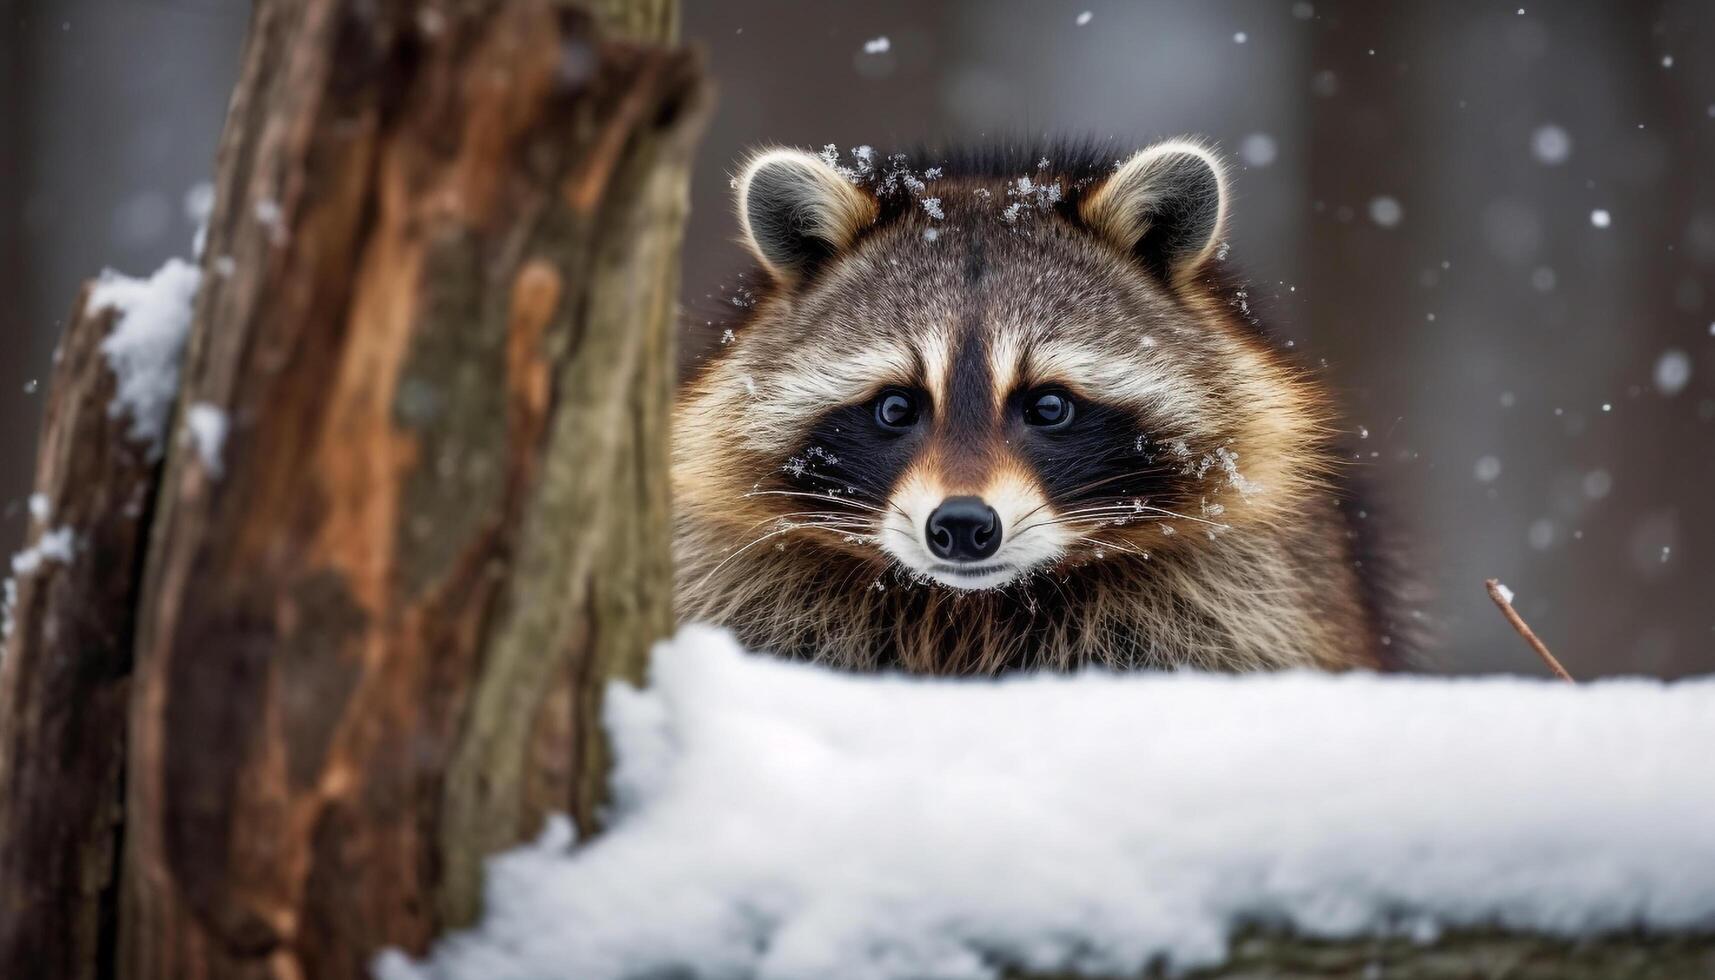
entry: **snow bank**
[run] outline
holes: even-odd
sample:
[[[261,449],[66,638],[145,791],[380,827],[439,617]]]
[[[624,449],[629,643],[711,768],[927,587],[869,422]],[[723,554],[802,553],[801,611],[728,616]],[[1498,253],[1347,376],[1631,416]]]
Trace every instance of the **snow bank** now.
[[[793,978],[991,978],[1006,966],[1130,975],[1158,956],[1177,969],[1220,961],[1232,930],[1260,921],[1330,938],[1385,931],[1427,938],[1445,928],[1486,924],[1556,933],[1715,927],[1715,780],[1709,779],[1708,746],[1715,743],[1715,682],[1612,681],[1578,686],[1536,680],[1093,674],[971,683],[843,676],[741,654],[725,633],[693,627],[658,652],[652,690],[616,689],[608,707],[620,759],[612,830],[574,853],[565,826],[491,863],[484,923],[439,945],[425,964],[387,953],[376,965],[385,980],[666,976]]]
[[[101,346],[116,377],[116,395],[109,409],[114,417],[130,416],[130,438],[149,447],[152,457],[160,454],[167,421],[178,392],[180,367],[201,272],[192,264],[172,258],[146,280],[125,276],[105,269],[87,301],[92,311],[112,307],[120,312],[118,322]]]

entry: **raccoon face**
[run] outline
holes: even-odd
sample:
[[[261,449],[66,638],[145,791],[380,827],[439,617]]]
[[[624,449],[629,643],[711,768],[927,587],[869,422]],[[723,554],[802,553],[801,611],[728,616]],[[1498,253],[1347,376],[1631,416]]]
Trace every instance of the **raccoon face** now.
[[[1226,183],[1218,159],[1198,144],[1174,141],[1144,150],[1109,172],[1082,180],[1043,171],[1005,180],[883,168],[862,157],[856,172],[803,152],[775,149],[754,157],[736,180],[743,236],[767,275],[748,318],[679,403],[675,477],[686,519],[730,537],[730,547],[814,548],[877,565],[895,563],[915,578],[955,589],[995,589],[1053,568],[1148,561],[1162,549],[1193,546],[1243,521],[1280,519],[1267,503],[1267,487],[1305,482],[1282,447],[1317,438],[1313,412],[1289,368],[1201,281],[1222,238]]]

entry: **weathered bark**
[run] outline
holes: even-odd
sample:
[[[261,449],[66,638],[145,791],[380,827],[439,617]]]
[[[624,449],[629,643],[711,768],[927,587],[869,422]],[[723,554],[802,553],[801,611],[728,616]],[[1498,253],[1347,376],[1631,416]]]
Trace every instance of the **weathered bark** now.
[[[218,165],[217,196],[181,401],[225,410],[232,423],[218,474],[176,442],[159,474],[106,413],[112,382],[97,351],[112,318],[81,313],[67,339],[44,436],[37,488],[78,541],[77,560],[23,578],[0,691],[0,963],[7,975],[356,976],[383,944],[421,950],[435,932],[475,914],[481,856],[533,833],[543,811],[567,808],[592,831],[606,773],[598,699],[608,677],[640,678],[648,645],[671,627],[665,462],[676,258],[690,148],[704,97],[696,58],[634,43],[668,37],[677,12],[669,0],[600,3],[595,12],[632,43],[601,40],[591,16],[550,0],[361,3],[354,0],[260,0]],[[122,762],[126,760],[123,949],[114,950]]]
[[[52,533],[72,533],[71,561],[40,559],[35,569],[17,574],[10,631],[0,646],[0,886],[0,976],[94,977],[117,932],[116,878],[134,616],[144,541],[158,467],[127,435],[130,419],[108,412],[116,382],[100,346],[116,320],[113,310],[90,310],[87,284],[70,319],[54,369],[38,453],[31,544]]]
[[[655,46],[676,32],[676,0],[307,0],[260,0],[216,169],[217,196],[180,401],[225,411],[232,425],[217,468],[174,441],[164,467],[125,439],[127,420],[108,415],[114,381],[99,350],[114,317],[78,308],[54,382],[36,482],[52,526],[74,529],[77,556],[22,575],[0,683],[0,971],[9,976],[356,976],[383,944],[421,951],[432,934],[475,915],[483,856],[535,833],[544,812],[567,809],[591,833],[606,781],[599,698],[608,678],[641,679],[648,646],[672,627],[666,458],[677,262],[690,155],[706,99],[697,57]]]
[[[474,914],[482,855],[527,836],[544,791],[587,820],[600,793],[598,696],[607,677],[636,675],[648,645],[670,628],[664,468],[670,284],[701,87],[694,57],[599,39],[587,15],[543,0],[434,5],[268,0],[257,5],[250,48],[222,151],[208,248],[216,275],[199,298],[183,399],[218,406],[233,420],[220,479],[177,447],[168,460],[142,603],[130,760],[125,960],[129,976],[358,976],[381,945],[421,950],[438,930]],[[533,731],[572,737],[562,782],[527,779]],[[561,671],[578,680],[577,698],[546,698]],[[558,725],[539,723],[544,708],[572,714]]]
[[[1255,930],[1234,942],[1228,962],[1221,966],[1179,975],[1186,980],[1522,980],[1704,980],[1715,975],[1715,935],[1625,935],[1570,939],[1492,931],[1455,932],[1425,943],[1402,937],[1334,941],[1306,939]],[[1019,973],[1014,980],[1073,980],[1072,975]],[[1149,978],[1166,976],[1161,971],[1150,971]]]

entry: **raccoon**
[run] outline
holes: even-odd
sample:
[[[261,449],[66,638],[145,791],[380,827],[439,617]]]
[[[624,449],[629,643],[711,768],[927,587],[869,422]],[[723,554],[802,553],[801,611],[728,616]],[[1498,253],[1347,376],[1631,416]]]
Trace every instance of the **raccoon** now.
[[[679,616],[729,626],[749,648],[849,668],[967,675],[1036,668],[1386,668],[1398,665],[1387,597],[1364,553],[1366,532],[1349,489],[1329,392],[1252,323],[1243,296],[1223,275],[1229,182],[1219,156],[1199,140],[1170,140],[1120,159],[1092,148],[908,155],[768,148],[751,156],[733,181],[743,242],[759,264],[719,345],[680,387],[674,412],[673,465]]]

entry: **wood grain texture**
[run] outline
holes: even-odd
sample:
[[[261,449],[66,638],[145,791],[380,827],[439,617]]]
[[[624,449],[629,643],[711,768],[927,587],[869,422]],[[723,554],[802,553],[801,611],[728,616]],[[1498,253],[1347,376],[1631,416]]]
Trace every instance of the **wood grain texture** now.
[[[129,440],[130,417],[110,413],[116,381],[101,347],[116,319],[115,311],[89,309],[90,285],[85,284],[58,350],[40,439],[34,489],[46,515],[32,521],[29,545],[55,530],[72,533],[71,561],[43,561],[35,572],[17,574],[11,626],[0,651],[0,976],[95,977],[116,940],[117,922],[116,878],[122,798],[122,776],[135,609],[147,524],[159,467],[143,446]]]
[[[362,3],[347,0],[261,0],[221,152],[208,248],[211,277],[198,302],[182,399],[221,407],[232,421],[219,480],[180,444],[169,452],[141,604],[130,762],[122,963],[131,977],[358,977],[383,945],[421,951],[439,930],[475,915],[481,856],[528,836],[545,808],[591,814],[599,785],[599,693],[609,676],[636,676],[649,645],[669,630],[664,447],[672,280],[689,157],[706,97],[696,56],[602,37],[587,13],[546,0]],[[535,769],[556,743],[568,765]],[[555,677],[575,678],[577,687],[552,697]]]

